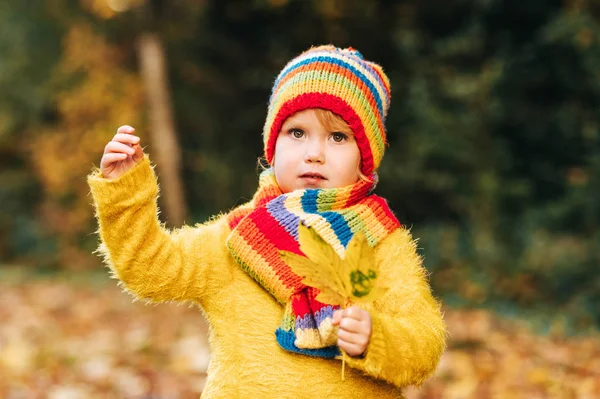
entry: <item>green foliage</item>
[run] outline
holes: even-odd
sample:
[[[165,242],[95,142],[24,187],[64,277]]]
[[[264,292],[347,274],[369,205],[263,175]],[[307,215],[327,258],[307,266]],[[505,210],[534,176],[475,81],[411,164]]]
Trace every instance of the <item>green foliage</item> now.
[[[37,219],[35,204],[40,200],[38,180],[34,172],[28,167],[24,147],[25,140],[22,133],[29,129],[34,129],[39,122],[52,119],[49,103],[49,94],[46,83],[51,75],[52,68],[60,56],[58,38],[61,31],[46,18],[44,2],[35,0],[30,2],[3,2],[0,7],[0,100],[0,262],[12,259],[16,256],[25,256],[30,261],[45,259],[54,250],[51,239],[45,235]]]

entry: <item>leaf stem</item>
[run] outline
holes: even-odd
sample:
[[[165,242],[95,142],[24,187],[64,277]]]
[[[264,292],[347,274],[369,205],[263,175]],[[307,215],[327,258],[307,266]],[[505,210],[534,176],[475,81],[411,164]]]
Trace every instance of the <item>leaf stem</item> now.
[[[342,382],[345,381],[345,352],[342,351],[343,358],[342,369],[342,375],[341,380],[342,378]]]
[[[346,356],[344,351],[342,349],[342,373],[341,378],[342,382],[345,381],[345,364]],[[342,309],[346,309],[350,303],[350,299],[346,299],[346,303],[342,306]]]

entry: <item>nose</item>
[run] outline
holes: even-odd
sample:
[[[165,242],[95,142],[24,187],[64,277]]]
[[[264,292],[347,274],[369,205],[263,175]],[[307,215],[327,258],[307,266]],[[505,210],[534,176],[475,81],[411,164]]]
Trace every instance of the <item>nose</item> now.
[[[320,139],[315,138],[313,139],[307,140],[306,145],[305,158],[305,162],[310,163],[318,163],[323,164],[325,161],[325,154],[324,143],[322,143]]]

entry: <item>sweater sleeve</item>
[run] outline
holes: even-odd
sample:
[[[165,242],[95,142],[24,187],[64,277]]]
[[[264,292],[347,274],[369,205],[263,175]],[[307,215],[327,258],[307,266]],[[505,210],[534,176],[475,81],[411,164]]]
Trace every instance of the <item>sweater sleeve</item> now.
[[[156,177],[147,155],[138,164],[118,178],[111,180],[105,179],[97,169],[88,176],[88,183],[93,197],[101,242],[98,252],[102,254],[114,277],[120,280],[126,291],[139,298],[154,302],[173,300],[178,301],[194,300],[202,304],[205,298],[219,290],[219,281],[226,277],[227,273],[219,273],[215,270],[227,262],[218,262],[228,231],[224,218],[193,227],[187,226],[173,230],[168,230],[161,225],[158,218],[157,200],[159,191]]]
[[[391,383],[399,387],[422,384],[436,369],[446,345],[446,330],[439,304],[432,296],[426,273],[420,257],[416,251],[416,244],[412,239],[409,231],[402,228],[397,230],[376,247],[376,258],[380,265],[380,278],[384,279],[391,288],[384,296],[373,303],[361,306],[370,313],[372,320],[372,335],[365,356],[361,358],[346,358],[349,366],[361,370],[374,377]]]

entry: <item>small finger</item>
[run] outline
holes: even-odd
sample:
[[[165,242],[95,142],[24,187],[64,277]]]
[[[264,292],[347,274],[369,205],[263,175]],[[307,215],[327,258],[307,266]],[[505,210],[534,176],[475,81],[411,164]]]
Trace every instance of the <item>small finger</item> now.
[[[131,147],[125,144],[120,143],[115,141],[111,141],[106,145],[105,150],[105,154],[110,153],[123,153],[129,155],[133,155],[136,151]]]
[[[361,346],[343,341],[338,340],[338,347],[348,354],[349,356],[354,357],[362,355],[365,352],[366,348],[361,347]]]
[[[336,326],[337,325],[339,324],[342,318],[342,314],[344,312],[341,310],[336,310],[333,314],[332,321],[332,325]]]
[[[126,144],[131,144],[129,145],[137,144],[141,141],[139,137],[132,134],[117,133],[113,138],[112,141],[115,141],[120,142]]]
[[[354,306],[345,309],[344,313],[344,317],[352,318],[358,320],[363,320],[365,317],[365,313],[366,311],[358,307]]]
[[[135,130],[134,128],[128,125],[122,125],[117,129],[117,133],[132,134]]]
[[[364,328],[364,327],[360,321],[347,317],[345,317],[341,320],[339,325],[341,330],[344,330],[351,333],[357,333],[361,332]]]
[[[135,152],[132,158],[135,162],[139,162],[143,157],[144,156],[142,147],[138,144],[134,144],[132,148],[133,148]]]
[[[115,162],[122,161],[127,158],[127,154],[119,153],[108,153],[103,156],[101,161],[101,165],[102,167],[106,167],[111,164]]]
[[[352,333],[342,330],[338,330],[338,339],[344,342],[359,345],[366,345],[367,341],[367,338],[361,335],[356,333]]]

